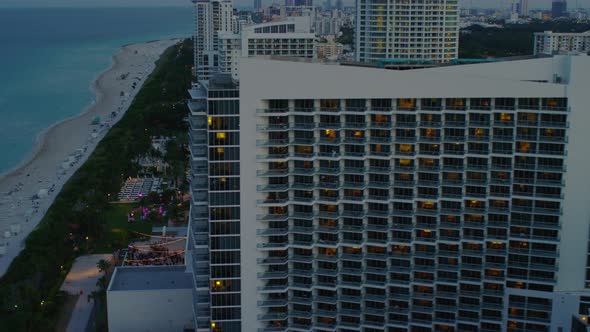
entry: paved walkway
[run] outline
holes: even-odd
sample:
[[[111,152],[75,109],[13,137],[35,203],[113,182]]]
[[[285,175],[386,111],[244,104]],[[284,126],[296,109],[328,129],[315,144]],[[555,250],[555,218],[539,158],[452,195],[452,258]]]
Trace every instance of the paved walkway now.
[[[78,257],[75,261],[62,286],[60,289],[74,295],[79,293],[80,296],[74,308],[68,324],[66,332],[80,332],[85,330],[92,311],[94,303],[92,300],[88,301],[88,296],[93,291],[97,289],[96,284],[97,280],[103,275],[97,268],[97,262],[103,259],[113,261],[112,255],[100,254],[102,255],[90,255]]]

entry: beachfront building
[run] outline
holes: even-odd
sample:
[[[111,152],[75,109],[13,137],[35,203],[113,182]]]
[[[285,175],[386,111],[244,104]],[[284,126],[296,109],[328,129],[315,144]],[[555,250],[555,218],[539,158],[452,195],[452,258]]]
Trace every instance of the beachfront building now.
[[[458,0],[407,1],[397,0],[388,1],[372,0],[358,0],[356,4],[355,45],[356,60],[363,62],[373,62],[384,59],[399,59],[426,60],[438,63],[449,61],[458,57],[459,29],[459,11]]]
[[[219,33],[219,71],[222,73],[231,73],[234,79],[238,80],[238,62],[240,57],[269,56],[284,56],[310,58],[316,58],[316,50],[315,35],[310,28],[310,19],[307,15],[306,17],[288,17],[283,20],[264,23],[247,26],[242,27],[240,34],[230,33]]]
[[[246,58],[240,60],[240,90],[229,77],[216,77],[192,90],[191,119],[192,188],[207,198],[193,198],[189,249],[195,274],[195,315],[198,329],[217,331],[553,331],[569,331],[573,316],[586,317],[590,283],[586,276],[589,236],[589,184],[586,125],[589,121],[587,87],[590,83],[590,57],[559,56],[550,58],[438,67],[400,71],[280,59]]]
[[[195,284],[195,294],[193,304],[194,320],[197,330],[215,331],[222,327],[224,331],[241,331],[241,315],[240,306],[241,300],[240,233],[240,209],[239,205],[240,175],[239,157],[240,153],[239,134],[239,91],[231,76],[217,74],[190,89],[191,99],[189,106],[191,165],[191,174],[190,183],[192,195],[190,218],[187,263],[192,267]]]
[[[218,35],[222,32],[232,32],[234,20],[233,15],[233,6],[231,0],[193,0],[194,7],[195,27],[193,39],[194,47],[194,63],[195,73],[198,80],[204,79],[208,79],[210,73],[217,70],[218,62]]]
[[[590,53],[590,30],[582,33],[557,33],[550,31],[546,31],[544,32],[539,32],[534,34],[534,54],[547,54],[549,55],[562,52],[567,52]]]

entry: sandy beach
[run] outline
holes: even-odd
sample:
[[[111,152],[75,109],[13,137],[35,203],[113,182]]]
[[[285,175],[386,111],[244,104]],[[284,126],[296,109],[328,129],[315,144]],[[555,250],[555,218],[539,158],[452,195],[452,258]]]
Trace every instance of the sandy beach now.
[[[53,125],[40,134],[35,147],[29,158],[15,169],[0,176],[0,277],[4,274],[10,263],[23,248],[24,240],[38,224],[66,181],[85,161],[110,128],[121,118],[145,80],[155,67],[155,62],[166,49],[179,41],[177,40],[165,40],[124,46],[119,53],[114,56],[111,67],[99,75],[92,85],[92,89],[96,95],[95,102],[78,115]],[[99,124],[92,124],[98,115],[100,119]]]

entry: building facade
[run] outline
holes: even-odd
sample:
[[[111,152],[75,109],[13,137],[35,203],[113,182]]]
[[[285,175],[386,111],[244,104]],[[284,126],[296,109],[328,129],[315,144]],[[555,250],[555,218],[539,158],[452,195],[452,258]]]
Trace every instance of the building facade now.
[[[221,33],[219,36],[219,71],[223,73],[231,73],[234,79],[238,80],[238,62],[240,57],[269,56],[283,56],[309,58],[316,58],[316,48],[315,35],[310,28],[310,17],[288,17],[284,20],[244,26],[239,34],[227,33]]]
[[[565,17],[567,16],[567,1],[565,0],[553,0],[552,3],[551,14],[552,12],[552,18],[556,18]]]
[[[586,198],[590,192],[589,178],[583,175],[590,166],[585,143],[586,131],[590,58],[578,56],[400,71],[260,59],[243,59],[240,65],[239,129],[239,216],[240,283],[240,327],[245,331],[433,331],[567,331],[586,291],[586,265],[590,212]],[[218,330],[233,331],[234,325],[211,321]]]
[[[194,48],[194,67],[197,80],[208,79],[210,73],[216,71],[218,64],[218,36],[220,32],[232,32],[234,20],[233,17],[233,6],[231,0],[193,0],[194,7],[195,27],[193,38]]]
[[[317,50],[317,55],[318,59],[337,59],[343,52],[343,44],[337,43],[332,40],[325,43],[318,43],[316,48]]]
[[[555,33],[551,31],[546,31],[544,32],[539,32],[534,34],[534,54],[549,54],[549,55],[561,52],[571,52],[586,53],[590,52],[590,30],[582,33]]]
[[[216,75],[196,85],[190,90],[191,96],[189,107],[191,166],[191,190],[192,194],[188,248],[195,284],[193,309],[195,316],[194,322],[197,330],[214,331],[223,327],[224,331],[241,331],[241,316],[240,305],[241,301],[240,226],[240,217],[239,110],[239,90],[230,76]]]
[[[528,0],[520,0],[519,7],[519,15],[522,17],[528,17]]]
[[[383,59],[423,59],[436,62],[445,62],[458,57],[459,23],[459,9],[458,0],[409,1],[399,0],[358,0],[356,4],[355,44],[356,60],[363,62],[372,62]]]
[[[288,7],[302,7],[300,6],[309,7],[313,7],[313,1],[311,0],[285,0],[285,6]]]

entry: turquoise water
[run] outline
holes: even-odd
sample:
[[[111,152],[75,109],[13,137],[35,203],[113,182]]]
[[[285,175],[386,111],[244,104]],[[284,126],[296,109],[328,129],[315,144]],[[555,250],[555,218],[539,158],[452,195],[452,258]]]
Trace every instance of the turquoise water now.
[[[90,90],[90,84],[111,62],[111,57],[124,44],[176,37],[189,37],[192,30],[192,8],[102,8],[0,9],[0,173],[13,168],[32,152],[35,139],[40,132],[52,124],[79,113],[94,100],[94,96]]]

